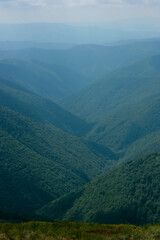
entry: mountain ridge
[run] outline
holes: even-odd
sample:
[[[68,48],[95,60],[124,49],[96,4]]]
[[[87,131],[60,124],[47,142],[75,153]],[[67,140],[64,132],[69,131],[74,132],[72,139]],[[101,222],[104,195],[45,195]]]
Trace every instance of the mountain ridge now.
[[[107,114],[117,109],[123,108],[124,106],[131,105],[142,102],[146,98],[152,97],[159,94],[159,80],[160,72],[158,67],[159,63],[160,55],[158,55],[145,60],[127,65],[113,71],[107,74],[101,78],[91,83],[86,87],[74,94],[69,97],[64,99],[62,105],[73,113],[88,121],[93,122],[99,121],[103,118],[107,116]],[[87,104],[83,103],[87,100]],[[149,63],[150,68],[147,67]]]
[[[154,223],[159,221],[159,200],[156,198],[159,191],[159,182],[160,154],[154,153],[138,159],[131,161],[108,173],[95,179],[80,189],[52,202],[40,209],[37,213],[43,215],[47,214],[53,221],[62,219],[65,220],[85,222],[95,222],[113,224],[123,223],[138,224]]]
[[[55,104],[36,95],[27,90],[12,83],[1,80],[0,83],[1,94],[0,119],[0,169],[1,188],[0,207],[0,211],[7,216],[16,215],[17,209],[19,213],[17,217],[21,219],[27,215],[33,216],[33,212],[38,208],[51,200],[56,198],[84,184],[98,174],[113,167],[116,163],[118,157],[112,151],[105,147],[88,141],[73,135],[76,133],[68,134],[68,127],[75,123],[79,126],[80,122],[70,114],[66,112],[65,115],[69,114],[69,122],[67,123],[65,118],[61,119],[64,110]],[[52,118],[47,120],[46,114],[50,109],[52,113]],[[41,111],[41,116],[37,105],[37,103]],[[61,123],[58,129],[57,122]],[[51,109],[46,107],[51,104]],[[58,111],[54,111],[57,107]],[[43,100],[46,105],[43,105]]]

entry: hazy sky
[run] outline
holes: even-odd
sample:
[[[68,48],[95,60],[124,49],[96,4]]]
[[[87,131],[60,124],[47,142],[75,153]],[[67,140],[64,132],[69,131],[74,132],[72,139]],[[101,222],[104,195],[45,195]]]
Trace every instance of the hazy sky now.
[[[16,22],[20,23],[25,22],[89,22],[104,21],[120,19],[137,18],[156,18],[160,17],[160,0],[0,0],[0,22]]]

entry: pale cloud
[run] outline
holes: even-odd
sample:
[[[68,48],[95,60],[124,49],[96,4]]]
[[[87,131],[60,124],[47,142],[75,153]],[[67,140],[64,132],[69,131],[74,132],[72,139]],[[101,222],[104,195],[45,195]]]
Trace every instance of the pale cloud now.
[[[123,3],[132,4],[138,4],[151,5],[160,4],[160,0],[123,0]]]
[[[160,4],[160,0],[0,0],[0,4],[14,6],[24,6],[43,7],[51,6],[54,7],[73,7],[94,6],[113,5],[122,5],[129,4],[136,5],[138,4],[143,5],[141,4],[147,5],[151,5]]]
[[[123,0],[76,0],[78,1],[72,0],[66,0],[65,3],[68,6],[95,6],[100,5],[98,6],[102,5],[115,4],[122,4],[123,2]]]
[[[38,7],[45,6],[62,6],[67,7],[84,6],[94,6],[98,5],[115,4],[119,4],[123,3],[123,0],[0,0],[1,5],[2,4],[16,6],[21,6],[25,5],[32,6],[40,6]]]
[[[159,20],[160,14],[160,0],[0,0],[0,22],[88,22],[109,21],[122,19],[149,18],[147,17],[153,18],[157,17]]]
[[[7,6],[25,6],[23,5],[28,6],[26,5],[31,6],[43,6],[47,5],[47,1],[41,0],[0,0],[0,3]]]
[[[150,4],[160,4],[160,0],[143,0],[143,3]]]

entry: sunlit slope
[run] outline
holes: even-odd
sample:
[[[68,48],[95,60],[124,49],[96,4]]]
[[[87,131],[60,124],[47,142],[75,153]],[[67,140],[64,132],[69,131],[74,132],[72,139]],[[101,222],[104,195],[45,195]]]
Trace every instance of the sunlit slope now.
[[[14,83],[18,84],[35,93],[39,95],[47,98],[52,100],[56,100],[65,97],[86,85],[87,85],[88,81],[83,75],[78,73],[63,66],[54,64],[48,64],[43,62],[43,58],[40,58],[39,61],[27,60],[9,59],[0,61],[0,76],[4,78],[8,79]]]
[[[77,115],[92,122],[100,121],[103,118],[107,116],[112,112],[116,110],[120,110],[125,107],[140,103],[145,99],[150,99],[159,96],[160,90],[160,56],[154,56],[154,57],[120,68],[106,75],[100,79],[89,85],[85,88],[77,93],[64,100],[63,105],[72,112]]]
[[[98,123],[93,127],[92,131],[88,133],[87,138],[91,140],[101,144],[109,147],[124,154],[123,158],[130,159],[148,153],[152,152],[159,151],[160,137],[160,97],[155,98],[147,100],[140,104],[136,104],[130,107],[124,108],[108,116]]]
[[[94,180],[80,189],[80,190],[69,194],[57,200],[50,203],[38,211],[39,214],[45,215],[51,217],[52,220],[66,220],[83,221],[105,223],[133,223],[137,224],[154,223],[160,221],[160,217],[159,213],[160,209],[160,201],[159,197],[160,183],[160,177],[159,173],[160,169],[160,154],[152,154],[145,157],[129,162],[122,166]]]

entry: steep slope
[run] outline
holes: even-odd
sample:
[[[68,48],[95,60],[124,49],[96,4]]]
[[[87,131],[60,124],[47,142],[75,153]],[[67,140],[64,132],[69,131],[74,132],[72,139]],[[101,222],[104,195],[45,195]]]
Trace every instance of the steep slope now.
[[[0,130],[0,184],[1,188],[0,205],[0,212],[7,216],[15,214],[18,209],[18,214],[33,214],[35,210],[50,201],[81,186],[96,176],[109,169],[115,165],[117,157],[112,151],[102,146],[79,138],[68,134],[57,128],[59,123],[60,128],[67,128],[75,122],[79,124],[73,116],[69,113],[68,124],[65,118],[68,113],[64,111],[55,104],[47,100],[43,99],[12,83],[1,80]]]
[[[160,98],[158,97],[142,102],[141,104],[137,104],[130,107],[124,108],[108,116],[96,125],[93,128],[87,135],[87,138],[91,140],[115,150],[120,151],[124,153],[124,159],[132,159],[141,155],[152,152],[158,151],[160,140],[160,135],[158,134],[160,130]]]
[[[51,50],[33,49],[35,48],[13,51],[0,51],[0,59],[10,58],[27,59],[33,59],[39,61],[43,59],[43,63],[44,62],[51,64],[59,64],[64,66],[82,74],[88,77],[92,80],[104,74],[108,71],[132,62],[152,56],[160,53],[160,41],[144,41],[140,42],[136,42],[120,46],[111,46],[111,47],[95,45],[87,44],[89,45],[80,45],[70,49],[60,50]]]
[[[34,121],[4,107],[0,107],[1,121],[1,127],[0,125],[1,138],[0,147],[1,151],[0,155],[1,175],[1,196],[0,200],[1,209],[13,211],[19,210],[19,213],[26,212],[31,212],[41,204],[49,200],[54,199],[82,185],[87,182],[98,174],[102,173],[106,169],[112,167],[114,163],[114,154],[108,150],[95,145],[93,151],[93,144],[88,142],[66,134],[52,126],[49,126],[35,122]]]
[[[159,196],[160,184],[160,177],[159,173],[160,169],[160,154],[152,154],[147,156],[130,162],[94,180],[80,189],[79,191],[73,192],[49,204],[38,211],[39,214],[48,216],[53,220],[68,220],[107,223],[132,223],[136,224],[155,223],[160,221],[160,201]]]
[[[125,107],[140,103],[146,99],[155,98],[153,97],[159,96],[160,82],[160,55],[144,60],[118,69],[106,75],[100,79],[89,85],[85,88],[77,93],[71,96],[64,100],[63,105],[68,110],[84,119],[86,119],[91,122],[99,121],[103,118],[106,117],[114,111],[120,111]]]
[[[51,64],[52,65],[38,61],[27,61],[15,59],[10,59],[6,60],[0,61],[0,74],[2,78],[8,79],[13,82],[18,84],[35,93],[52,100],[56,100],[65,97],[86,85],[87,85],[88,81],[84,76],[69,69],[60,65]]]
[[[53,102],[43,98],[29,91],[18,85],[8,81],[0,78],[0,105],[8,107],[13,110],[42,123],[47,123],[47,122],[69,133],[77,135],[80,135],[90,129],[90,125],[87,124],[83,121],[77,117],[68,112]]]

